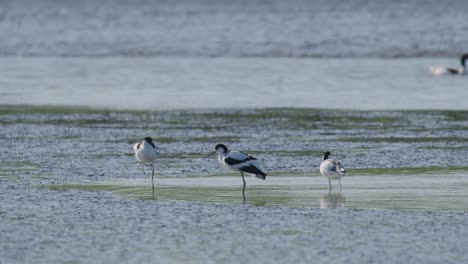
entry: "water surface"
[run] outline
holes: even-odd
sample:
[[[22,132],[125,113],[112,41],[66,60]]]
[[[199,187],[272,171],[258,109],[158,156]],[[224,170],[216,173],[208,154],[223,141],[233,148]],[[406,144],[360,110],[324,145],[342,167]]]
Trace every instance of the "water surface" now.
[[[466,22],[467,2],[463,0],[441,1],[414,0],[410,1],[380,1],[350,0],[345,2],[338,0],[294,0],[286,2],[278,0],[263,1],[259,0],[216,1],[210,0],[155,1],[141,0],[134,1],[120,0],[95,1],[87,0],[77,2],[68,0],[59,1],[3,0],[0,7],[0,35],[9,37],[0,41],[0,55],[67,56],[197,56],[242,57],[248,56],[275,57],[411,57],[456,56],[466,51],[466,42],[468,38],[468,29]]]
[[[147,58],[128,57],[94,58],[8,57],[2,59],[0,66],[0,104],[20,104],[86,106],[117,109],[159,110],[164,109],[247,108],[282,107],[295,107],[341,109],[468,109],[467,78],[460,76],[446,76],[437,78],[429,74],[429,66],[441,64],[456,67],[459,63],[458,58],[435,59],[374,59],[370,58],[342,59],[240,58]]]
[[[428,169],[428,173],[420,174],[405,173],[394,175],[382,174],[365,176],[359,175],[353,175],[352,169],[348,171],[348,176],[341,180],[344,189],[340,190],[338,183],[334,182],[332,191],[328,190],[328,179],[314,175],[289,177],[274,175],[263,181],[252,178],[246,178],[248,182],[244,201],[241,191],[241,180],[239,175],[202,177],[166,178],[156,178],[154,190],[151,185],[151,181],[142,179],[120,180],[115,179],[98,184],[85,185],[81,184],[51,185],[52,190],[64,190],[73,189],[95,191],[111,191],[128,198],[150,200],[164,200],[199,201],[213,203],[238,204],[250,204],[258,206],[282,206],[305,207],[328,209],[339,208],[370,209],[430,210],[453,211],[463,211],[468,210],[468,200],[465,195],[468,188],[468,178],[465,172],[466,168],[461,171],[434,172]]]

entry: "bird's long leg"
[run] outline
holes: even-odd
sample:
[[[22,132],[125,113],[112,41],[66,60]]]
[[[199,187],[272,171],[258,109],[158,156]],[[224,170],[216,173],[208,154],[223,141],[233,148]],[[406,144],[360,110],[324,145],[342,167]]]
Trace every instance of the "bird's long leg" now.
[[[331,184],[330,177],[328,174],[329,186],[329,187],[330,192],[332,188]]]
[[[243,182],[243,192],[242,190],[244,200],[245,202],[245,188],[246,184],[243,173],[242,171],[241,174]]]
[[[144,176],[144,180],[146,183],[146,176],[145,172],[144,167],[145,166],[143,162],[142,164],[141,162]]]
[[[341,184],[340,179],[338,179],[340,187],[340,192],[342,189],[342,188]]]
[[[152,165],[152,183],[154,189],[154,162]]]
[[[152,197],[154,201],[155,198],[155,188],[153,183],[152,188]]]

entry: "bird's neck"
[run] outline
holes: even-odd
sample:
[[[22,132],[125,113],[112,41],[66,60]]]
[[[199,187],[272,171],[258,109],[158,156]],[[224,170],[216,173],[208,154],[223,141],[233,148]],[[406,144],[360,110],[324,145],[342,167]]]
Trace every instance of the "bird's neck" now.
[[[143,147],[154,148],[151,144],[152,143],[150,143],[146,141],[143,142]]]
[[[218,161],[222,164],[224,160],[225,156],[225,153],[218,153]]]
[[[468,54],[466,54],[462,56],[461,59],[461,63],[463,70],[466,66],[466,61],[468,58]]]

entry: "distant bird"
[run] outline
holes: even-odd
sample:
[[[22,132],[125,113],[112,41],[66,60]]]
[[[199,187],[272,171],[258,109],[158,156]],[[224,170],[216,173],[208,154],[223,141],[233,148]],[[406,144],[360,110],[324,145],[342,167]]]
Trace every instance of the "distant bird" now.
[[[252,174],[261,179],[265,180],[267,175],[263,172],[261,167],[257,159],[251,155],[240,151],[234,150],[230,150],[223,144],[217,144],[215,147],[215,151],[206,156],[206,158],[216,153],[218,154],[218,160],[220,164],[227,168],[232,170],[239,171],[241,174],[243,182],[243,195],[245,200],[245,190],[246,182],[244,178],[244,172],[247,173]]]
[[[154,186],[154,163],[156,159],[157,153],[156,148],[153,142],[151,137],[145,137],[143,141],[136,143],[133,147],[135,154],[135,158],[136,158],[138,162],[142,163],[143,167],[143,173],[144,171],[144,165],[147,164],[151,164],[152,168],[152,182]]]
[[[457,68],[448,67],[444,66],[434,66],[430,67],[430,70],[432,74],[437,76],[444,75],[457,75],[466,74],[466,61],[468,58],[468,54],[463,54],[460,59],[461,63],[461,67]]]
[[[338,160],[333,159],[329,159],[329,156],[332,154],[328,151],[324,153],[323,160],[320,166],[320,171],[322,175],[323,176],[328,177],[330,192],[332,188],[330,179],[338,179],[340,186],[340,190],[342,189],[340,179],[344,176],[346,172],[344,167],[342,166]]]

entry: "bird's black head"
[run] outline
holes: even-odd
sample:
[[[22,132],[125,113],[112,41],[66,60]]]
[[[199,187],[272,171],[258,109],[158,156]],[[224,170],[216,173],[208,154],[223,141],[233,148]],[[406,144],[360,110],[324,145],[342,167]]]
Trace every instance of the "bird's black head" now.
[[[465,69],[466,65],[466,61],[468,58],[468,54],[463,54],[461,58],[461,64]]]
[[[324,154],[323,159],[324,160],[328,159],[328,157],[332,154],[328,151],[327,150]]]
[[[153,142],[151,137],[145,137],[144,140],[145,141],[149,144],[154,148],[156,148]]]
[[[209,157],[216,153],[220,154],[224,154],[224,153],[228,152],[228,151],[227,147],[223,144],[217,144],[215,147],[215,151],[214,151],[206,156],[205,158]]]
[[[222,149],[222,153],[226,153],[228,151],[227,147],[223,144],[218,144],[215,146],[215,150],[218,151],[218,149]]]

